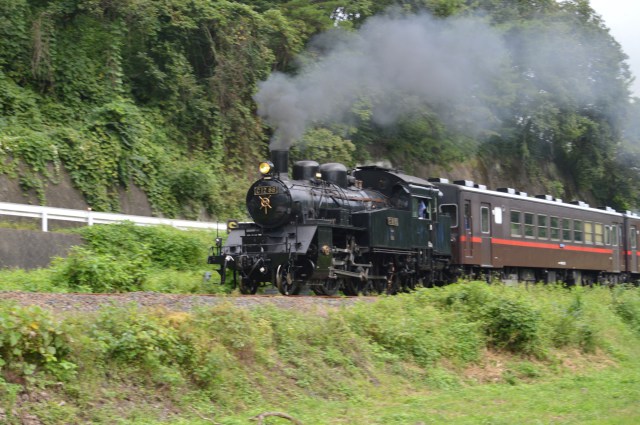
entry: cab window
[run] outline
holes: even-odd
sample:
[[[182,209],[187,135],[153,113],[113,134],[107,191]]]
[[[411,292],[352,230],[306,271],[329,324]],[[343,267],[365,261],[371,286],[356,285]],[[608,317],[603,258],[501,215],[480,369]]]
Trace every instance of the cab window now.
[[[419,219],[431,220],[431,199],[427,198],[422,198],[415,197],[413,200],[413,217],[417,217]]]

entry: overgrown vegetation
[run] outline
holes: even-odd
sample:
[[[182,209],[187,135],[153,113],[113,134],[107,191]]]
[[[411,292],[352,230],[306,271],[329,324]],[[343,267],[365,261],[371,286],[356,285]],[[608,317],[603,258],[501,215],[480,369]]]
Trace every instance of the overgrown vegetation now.
[[[137,226],[130,222],[118,224],[89,226],[76,229],[86,242],[82,245],[73,247],[66,258],[57,258],[48,269],[28,271],[18,269],[0,271],[3,290],[10,290],[50,292],[92,292],[105,293],[139,291],[176,292],[188,293],[201,292],[213,293],[227,292],[232,288],[219,286],[218,277],[206,263],[209,248],[215,238],[215,232],[207,231],[181,230],[168,226]]]
[[[416,400],[431,394],[432,399],[469,390],[477,394],[487,391],[481,384],[489,382],[501,386],[500,397],[510,404],[508,387],[526,383],[521,392],[552,379],[595,376],[606,363],[612,374],[618,366],[626,370],[627,380],[640,375],[636,353],[640,345],[640,294],[636,288],[566,288],[547,286],[513,288],[476,283],[464,283],[361,303],[353,307],[312,314],[267,307],[248,310],[225,304],[189,313],[108,308],[96,314],[55,318],[39,309],[0,305],[0,352],[0,400],[7,424],[20,423],[20,415],[29,412],[48,424],[77,423],[207,423],[202,418],[229,424],[246,422],[252,412],[292,408],[307,423],[402,423],[427,419],[424,409],[388,408],[394,397],[407,397],[409,388]],[[600,411],[601,415],[638,420],[634,394],[628,393],[617,411]],[[562,414],[578,418],[567,423],[580,423],[580,413],[565,406]],[[355,407],[324,412],[322,406],[342,405]],[[510,412],[532,421],[531,411]],[[587,378],[581,384],[582,392],[590,390]],[[557,406],[541,415],[560,414]],[[32,397],[19,397],[26,390]],[[388,409],[380,412],[381,401]],[[375,415],[385,414],[385,422]]]
[[[256,115],[253,94],[274,69],[294,75],[299,70],[296,55],[309,46],[313,36],[330,29],[357,30],[369,17],[383,13],[389,6],[398,6],[396,13],[428,12],[437,17],[467,16],[480,12],[507,42],[512,63],[504,64],[506,76],[500,77],[492,94],[483,97],[483,110],[450,110],[450,116],[459,118],[456,126],[434,114],[434,105],[425,104],[386,128],[372,122],[375,98],[354,105],[350,125],[312,128],[298,148],[299,154],[346,162],[387,159],[409,172],[420,172],[423,164],[438,164],[446,169],[453,164],[474,160],[477,145],[485,142],[478,158],[489,168],[498,157],[502,179],[509,180],[526,170],[526,178],[545,181],[548,190],[565,199],[591,192],[598,202],[627,210],[638,206],[638,175],[633,166],[639,134],[631,123],[638,121],[638,109],[629,96],[630,76],[625,57],[597,15],[584,1],[545,2],[461,1],[456,0],[315,2],[311,1],[192,1],[0,0],[0,172],[18,181],[22,189],[46,203],[44,187],[59,182],[64,171],[94,210],[119,211],[118,191],[135,184],[144,190],[156,215],[196,217],[206,214],[221,218],[244,214],[242,200],[255,163],[266,155],[269,132]],[[480,115],[492,124],[489,130],[470,135],[465,128],[467,118]],[[573,43],[592,48],[582,57],[553,54]],[[547,43],[551,49],[540,50],[537,43],[554,32],[568,43]],[[564,72],[566,61],[575,59],[579,75]],[[546,164],[554,164],[564,174],[547,176]],[[323,52],[316,49],[302,61],[321,59]]]

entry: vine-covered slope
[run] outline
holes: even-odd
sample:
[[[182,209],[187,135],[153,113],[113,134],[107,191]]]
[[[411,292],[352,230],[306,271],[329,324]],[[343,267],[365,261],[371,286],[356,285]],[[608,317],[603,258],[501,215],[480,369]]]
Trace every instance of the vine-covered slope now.
[[[490,186],[516,184],[526,191],[528,182],[563,199],[581,197],[627,210],[638,206],[639,180],[634,166],[640,131],[633,126],[640,114],[628,90],[631,79],[623,52],[586,1],[527,1],[505,4],[501,1],[424,0],[415,2],[354,0],[344,2],[297,0],[284,1],[132,0],[0,0],[0,175],[26,195],[25,201],[60,205],[66,197],[79,204],[69,190],[78,192],[88,207],[105,211],[130,210],[126,195],[143,193],[138,212],[169,216],[224,218],[241,213],[246,183],[255,176],[253,163],[267,156],[269,141],[286,124],[273,118],[274,105],[295,99],[292,110],[305,118],[292,156],[349,163],[385,160],[419,176],[435,169],[455,176],[459,164],[471,169]],[[348,65],[356,58],[365,60],[367,74],[354,73],[363,86],[351,83]],[[472,50],[480,30],[498,46],[490,52]],[[425,63],[415,63],[416,55],[402,51],[415,42],[427,56]],[[265,96],[275,81],[286,81],[274,97]],[[381,85],[397,78],[413,85]],[[406,35],[398,31],[416,27],[420,30]],[[72,187],[58,200],[64,187]]]

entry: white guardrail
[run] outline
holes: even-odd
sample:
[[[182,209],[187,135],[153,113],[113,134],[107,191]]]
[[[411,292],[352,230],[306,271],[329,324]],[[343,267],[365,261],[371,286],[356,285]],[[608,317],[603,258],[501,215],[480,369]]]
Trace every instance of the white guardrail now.
[[[226,223],[205,222],[151,217],[130,215],[107,213],[88,210],[78,210],[10,203],[0,202],[0,216],[3,215],[36,218],[41,220],[41,229],[44,233],[48,231],[48,220],[55,220],[77,222],[85,223],[90,226],[94,224],[112,224],[126,221],[130,221],[138,225],[167,225],[182,229],[213,229],[226,230]]]

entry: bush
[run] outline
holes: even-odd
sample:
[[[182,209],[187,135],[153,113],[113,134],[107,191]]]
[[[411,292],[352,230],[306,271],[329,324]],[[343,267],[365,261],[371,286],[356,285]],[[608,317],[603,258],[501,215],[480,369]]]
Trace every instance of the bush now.
[[[61,324],[53,319],[50,314],[37,307],[30,307],[24,308],[15,306],[9,307],[5,305],[0,307],[0,370],[7,381],[35,383],[39,372],[46,371],[61,379],[68,378],[75,373],[76,365],[69,360],[70,349],[68,337]]]
[[[557,348],[572,346],[580,347],[584,352],[593,352],[597,344],[596,337],[598,331],[596,327],[597,320],[589,307],[591,303],[585,301],[585,294],[582,288],[574,288],[570,291],[560,287],[544,291],[538,291],[538,301],[547,301],[541,304],[544,309],[543,315],[545,319],[545,325],[549,328],[547,333],[552,345]]]
[[[374,305],[359,305],[346,312],[351,327],[359,334],[364,336],[387,352],[404,359],[411,360],[422,366],[427,366],[442,358],[446,357],[455,362],[464,363],[477,359],[484,344],[484,339],[477,323],[458,313],[440,310],[426,300],[428,291],[422,290],[416,294],[407,296],[402,295],[381,300]]]
[[[497,299],[483,309],[483,317],[489,344],[497,348],[510,350],[516,352],[533,353],[539,348],[541,323],[541,315],[533,306],[523,300],[507,299]]]
[[[144,313],[133,306],[127,309],[104,308],[91,327],[90,336],[105,361],[114,361],[151,370],[157,370],[167,366],[189,364],[193,350],[188,340],[182,337],[176,328],[171,325],[170,316],[163,316]]]
[[[150,262],[150,266],[161,268],[171,268],[179,270],[187,270],[205,263],[208,247],[213,238],[207,231],[187,231],[176,229],[170,226],[137,226],[130,222],[124,222],[119,224],[92,226],[81,228],[80,233],[85,238],[90,249],[98,253],[104,253],[118,257],[147,256]]]
[[[613,303],[613,309],[616,314],[636,332],[640,333],[640,296],[637,289],[621,288],[618,288],[614,294]]]
[[[118,256],[106,253],[97,253],[84,247],[76,246],[71,251],[67,258],[55,261],[53,265],[54,273],[54,282],[61,286],[66,285],[71,289],[77,291],[87,291],[100,293],[138,291],[148,272],[149,262],[148,258],[142,253],[130,256],[122,255]]]
[[[176,279],[181,279],[173,271],[201,270],[205,264],[208,246],[213,237],[206,231],[186,231],[167,226],[137,226],[129,222],[120,224],[89,226],[78,230],[85,239],[87,245],[73,248],[67,258],[56,260],[53,265],[53,280],[56,285],[78,291],[113,292],[137,291],[148,288],[174,292],[185,286],[178,282],[158,281],[158,270],[169,270],[168,278],[172,276]],[[187,293],[203,289],[202,276],[197,277],[198,284],[194,285],[194,277],[190,276]],[[150,274],[155,277],[149,286],[145,285]]]

